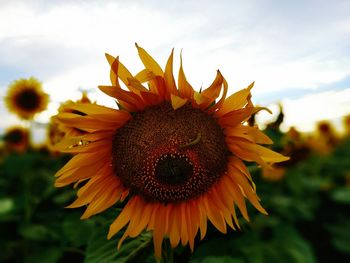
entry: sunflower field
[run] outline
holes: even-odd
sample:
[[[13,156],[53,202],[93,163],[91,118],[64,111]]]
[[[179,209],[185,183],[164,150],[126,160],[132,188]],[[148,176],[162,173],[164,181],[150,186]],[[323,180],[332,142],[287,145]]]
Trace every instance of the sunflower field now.
[[[134,76],[114,57],[106,55],[110,64],[112,86],[99,86],[103,92],[117,100],[118,110],[97,105],[84,93],[79,101],[68,101],[63,103],[47,125],[46,142],[36,146],[31,139],[38,125],[35,121],[36,114],[46,108],[49,98],[41,89],[41,83],[34,78],[17,80],[10,85],[6,102],[10,111],[18,115],[24,124],[9,128],[1,135],[0,156],[0,262],[70,262],[103,263],[131,262],[252,263],[279,262],[298,263],[329,262],[350,262],[350,117],[344,117],[344,130],[341,134],[327,121],[320,122],[313,133],[302,133],[292,127],[285,133],[279,128],[283,121],[282,105],[278,117],[260,130],[254,115],[265,109],[253,106],[250,91],[254,84],[226,98],[227,83],[219,71],[212,85],[203,91],[195,92],[187,81],[181,65],[177,89],[172,73],[172,52],[163,71],[147,52],[136,46],[146,69]],[[130,91],[120,88],[119,80],[123,82]]]

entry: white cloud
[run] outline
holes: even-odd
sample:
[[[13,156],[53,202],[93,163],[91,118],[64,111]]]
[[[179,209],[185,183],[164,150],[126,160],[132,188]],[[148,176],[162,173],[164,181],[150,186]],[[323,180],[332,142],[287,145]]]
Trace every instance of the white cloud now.
[[[188,78],[195,88],[208,86],[214,78],[216,69],[220,69],[228,81],[231,93],[246,86],[255,80],[257,85],[252,92],[257,100],[262,94],[294,88],[316,90],[323,85],[337,82],[350,74],[350,61],[348,43],[350,31],[348,13],[350,4],[345,1],[328,2],[310,1],[294,2],[237,1],[110,1],[62,1],[58,4],[41,1],[11,1],[0,7],[0,66],[38,77],[43,81],[45,90],[49,92],[55,105],[67,99],[79,97],[78,89],[96,89],[97,85],[108,84],[109,69],[104,57],[105,52],[120,56],[121,61],[135,74],[142,68],[133,42],[137,41],[153,55],[160,65],[164,66],[171,49],[175,46],[176,58],[174,69],[178,69],[179,62],[178,57],[181,48],[183,48],[184,69]],[[320,117],[315,113],[297,115],[290,110],[286,115],[286,123],[305,123]],[[339,92],[335,92],[333,101],[329,100],[331,114],[322,117],[337,116],[348,109],[344,106],[339,106],[337,96],[344,96]],[[300,105],[299,109],[315,100],[314,104],[317,109],[321,104],[317,95],[293,101],[285,100],[286,105]],[[93,95],[100,103],[113,104],[97,90]],[[9,83],[12,79],[0,78],[1,83]]]
[[[333,120],[341,118],[345,114],[350,114],[350,88],[344,90],[338,91],[330,91],[312,94],[303,97],[295,100],[289,100],[287,99],[283,101],[284,108],[285,114],[285,118],[284,127],[295,126],[302,131],[310,131],[314,129],[315,122],[323,120]]]

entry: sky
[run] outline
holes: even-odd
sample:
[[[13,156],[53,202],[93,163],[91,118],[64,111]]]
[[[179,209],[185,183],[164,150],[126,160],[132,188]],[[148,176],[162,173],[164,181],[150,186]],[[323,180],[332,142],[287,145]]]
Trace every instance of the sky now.
[[[44,123],[55,113],[59,103],[69,99],[79,99],[82,90],[88,90],[90,98],[103,105],[114,106],[113,100],[98,90],[97,85],[109,85],[109,66],[103,54],[118,56],[134,75],[143,68],[137,54],[135,42],[144,48],[164,67],[172,48],[175,48],[174,70],[177,76],[180,51],[182,50],[184,70],[189,81],[197,90],[210,84],[219,68],[229,84],[229,94],[246,87],[254,80],[253,101],[258,105],[270,107],[274,113],[278,113],[277,103],[282,102],[285,113],[284,130],[292,125],[305,132],[313,130],[316,122],[324,119],[331,120],[338,126],[343,115],[350,114],[350,14],[350,1],[266,1],[262,0],[234,1],[230,0],[202,1],[191,0],[185,1],[141,1],[89,1],[48,1],[40,0],[10,1],[0,0],[0,93],[2,98],[6,95],[7,87],[13,80],[34,76],[42,81],[44,90],[50,94],[51,102],[47,111],[38,116],[38,121]],[[0,132],[10,125],[20,123],[16,117],[9,113],[1,98],[0,105]],[[262,113],[258,120],[263,122],[275,118]]]

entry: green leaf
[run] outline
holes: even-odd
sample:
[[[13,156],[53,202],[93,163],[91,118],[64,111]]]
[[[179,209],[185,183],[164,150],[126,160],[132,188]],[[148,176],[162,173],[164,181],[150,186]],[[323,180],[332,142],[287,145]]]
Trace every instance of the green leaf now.
[[[144,260],[136,260],[136,258],[140,258],[145,251],[145,258],[149,257],[151,250],[153,254],[152,241],[152,235],[148,232],[149,233],[144,233],[137,237],[132,239],[130,238],[125,240],[119,251],[117,248],[118,238],[114,238],[111,240],[107,240],[106,237],[107,233],[103,231],[96,231],[89,241],[88,246],[86,252],[86,257],[84,263],[112,263],[137,262],[141,262]],[[122,233],[116,235],[120,238]]]
[[[117,248],[118,240],[123,236],[123,231],[118,232],[111,240],[107,240],[107,235],[109,226],[118,215],[121,209],[114,210],[113,208],[94,218],[95,224],[95,228],[87,244],[86,255],[84,263],[110,263],[133,262],[152,262],[151,259],[154,259],[153,252],[152,234],[148,232],[143,233],[135,238],[127,238],[123,243],[119,251]]]
[[[14,200],[11,198],[1,198],[0,201],[0,215],[8,214],[10,212],[14,209]]]
[[[35,241],[37,241],[58,240],[59,236],[54,232],[46,226],[38,224],[27,224],[29,225],[24,225],[20,226],[19,231],[19,232],[24,238]]]
[[[210,257],[206,257],[202,262],[203,263],[244,263],[244,260],[236,258],[235,258],[228,256],[216,256],[218,257],[212,256],[208,256]]]
[[[86,244],[88,240],[91,235],[93,228],[94,225],[92,220],[80,220],[79,216],[76,214],[72,214],[71,216],[66,218],[63,223],[62,225],[64,234],[68,237],[68,240],[72,242],[75,246],[80,246]]]
[[[31,263],[45,262],[46,263],[57,263],[62,255],[63,255],[63,252],[61,248],[57,247],[51,247],[46,245],[46,246],[37,247],[30,253],[26,259],[26,262]]]
[[[349,219],[346,223],[345,217],[341,222],[343,222],[328,227],[329,230],[332,236],[332,243],[335,248],[339,251],[341,252],[350,254],[350,223]]]
[[[332,192],[331,197],[334,201],[342,203],[350,204],[350,188],[348,187],[342,187],[344,188],[339,188],[335,190]]]

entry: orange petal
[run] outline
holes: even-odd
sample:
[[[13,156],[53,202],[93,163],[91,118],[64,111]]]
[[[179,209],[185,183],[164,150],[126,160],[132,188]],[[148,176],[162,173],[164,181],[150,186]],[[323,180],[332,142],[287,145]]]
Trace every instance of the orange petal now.
[[[259,128],[254,127],[239,125],[236,126],[232,128],[230,127],[225,129],[224,132],[227,136],[234,137],[238,137],[246,139],[250,141],[251,142],[261,144],[272,144],[273,142],[270,138],[258,129]]]
[[[222,95],[219,101],[214,105],[207,110],[208,114],[209,113],[217,112],[215,111],[221,107],[221,106],[225,101],[226,96],[227,94],[228,88],[228,84],[226,80],[222,76],[223,80],[223,90]]]
[[[101,169],[104,169],[104,166],[109,164],[109,161],[104,161],[108,158],[106,155],[102,155],[99,159],[95,159],[93,164],[90,160],[90,162],[88,166],[81,166],[75,169],[70,170],[64,173],[57,178],[55,182],[55,186],[58,187],[62,187],[80,180],[91,178],[97,175]]]
[[[179,206],[177,205],[168,204],[170,205],[169,209],[170,213],[169,220],[169,237],[171,245],[174,249],[178,245],[180,240],[181,224],[177,219],[180,212]]]
[[[153,240],[155,252],[155,257],[159,259],[160,257],[161,259],[162,243],[166,231],[167,217],[167,211],[166,206],[162,205],[160,205],[158,210],[157,211],[157,215],[155,218],[156,226],[154,229],[153,236]]]
[[[136,94],[132,92],[124,90],[116,86],[97,86],[100,90],[108,95],[113,97],[117,99],[120,104],[123,103],[126,105],[131,105],[127,107],[132,107],[126,109],[129,111],[141,110],[145,107],[144,103],[140,97]]]
[[[135,78],[138,82],[142,83],[147,82],[155,78],[156,76],[153,72],[148,69],[143,69],[143,70],[139,72],[139,73],[135,75],[134,80]]]
[[[199,203],[198,201],[198,206],[200,214],[200,226],[201,240],[205,237],[207,230],[207,215],[204,203],[204,197],[201,197]]]
[[[211,85],[206,89],[201,92],[200,95],[202,97],[202,101],[204,97],[205,99],[204,101],[200,103],[200,107],[201,109],[205,109],[211,105],[217,98],[220,94],[222,87],[223,81],[223,77],[218,69],[216,77]]]
[[[91,202],[91,201],[94,197],[100,188],[98,187],[103,184],[104,180],[109,177],[101,176],[96,176],[92,178],[83,186],[83,187],[79,189],[77,194],[78,196],[76,200],[74,202],[64,208],[75,208],[83,206]]]
[[[234,199],[234,201],[237,205],[244,218],[248,221],[249,221],[249,217],[246,206],[245,200],[240,190],[236,184],[230,180],[226,180],[226,185],[229,189]]]
[[[189,227],[190,225],[189,234],[190,232],[189,241],[190,247],[193,252],[194,246],[194,240],[197,234],[199,228],[200,220],[200,214],[198,206],[197,200],[193,200],[189,202],[188,207],[187,215],[189,216],[188,221],[190,222]]]
[[[108,120],[92,116],[92,115],[81,116],[76,114],[68,113],[60,113],[57,117],[58,122],[68,127],[75,128],[84,131],[88,132],[92,132],[104,130],[115,130],[123,125],[128,120],[132,117],[128,112],[123,112],[127,114],[120,114],[120,117],[113,120]]]
[[[228,174],[234,181],[236,184],[241,186],[248,199],[253,205],[259,211],[264,214],[267,214],[266,210],[260,205],[258,198],[253,188],[249,183],[244,175],[234,166],[229,163]]]
[[[249,181],[253,183],[253,181],[248,169],[247,168],[246,166],[240,159],[233,156],[231,156],[229,161],[231,165],[235,166],[236,168],[237,169],[249,179]]]
[[[188,201],[187,205],[185,206],[186,208],[186,218],[188,237],[189,243],[191,251],[193,252],[194,248],[194,244],[195,232],[195,227],[196,223],[193,219],[193,212],[194,214],[193,208],[192,201]]]
[[[178,215],[178,220],[180,220],[181,224],[181,243],[184,247],[187,244],[188,240],[188,232],[186,210],[186,205],[185,203],[181,203],[179,204],[180,208],[180,212]]]
[[[173,74],[173,53],[174,49],[173,49],[168,59],[165,69],[164,76],[165,84],[167,88],[169,96],[169,99],[171,94],[178,95],[178,92],[176,86],[175,80]]]
[[[63,106],[65,107],[63,108],[68,108],[71,110],[78,111],[84,113],[88,115],[99,114],[113,115],[118,114],[118,110],[107,107],[100,105],[96,104],[84,103],[75,103],[73,102]]]
[[[185,99],[175,95],[171,95],[171,101],[173,109],[175,110],[182,107],[183,106],[187,103],[188,99],[185,98]]]
[[[135,43],[136,46],[138,50],[141,60],[146,68],[147,69],[151,71],[156,75],[161,76],[163,76],[163,72],[161,68],[155,60],[142,48],[137,45],[137,43]]]
[[[165,85],[164,79],[162,77],[156,76],[155,79],[151,80],[149,83],[149,85],[150,91],[158,95],[162,100],[167,97],[167,89]]]
[[[69,171],[79,169],[77,168],[93,165],[100,162],[97,162],[103,159],[110,154],[109,152],[104,149],[103,150],[95,152],[89,153],[82,153],[75,156],[55,174],[55,177],[60,177],[64,175],[65,173]]]
[[[260,157],[263,161],[268,162],[274,163],[281,162],[288,160],[289,160],[289,157],[283,156],[283,155],[273,151],[270,149],[253,143],[235,140],[234,144],[235,142],[239,147],[245,151],[249,152],[254,153]]]
[[[224,219],[222,215],[220,210],[217,208],[216,204],[216,200],[212,200],[212,198],[210,192],[208,192],[203,198],[206,211],[207,214],[209,219],[218,230],[223,233],[226,233],[226,224]]]
[[[141,84],[141,83],[138,79],[134,78],[128,78],[128,86],[130,91],[135,94],[140,95],[140,93],[141,91],[148,92],[148,89]]]
[[[81,143],[80,145],[79,143],[82,141],[74,141],[78,144],[68,144],[64,140],[59,142],[55,145],[55,149],[61,151],[59,152],[72,153],[84,153],[97,151],[101,149],[102,148],[106,148],[111,147],[112,138],[107,138],[109,139],[97,141],[86,144]],[[72,142],[72,140],[69,141]]]
[[[234,127],[241,123],[245,121],[252,115],[262,110],[266,110],[270,112],[267,108],[257,107],[247,107],[245,108],[236,110],[225,114],[220,117],[219,116],[218,122],[223,128],[232,127]],[[216,113],[215,114],[218,116]]]
[[[221,116],[227,113],[241,108],[245,106],[248,102],[248,98],[250,95],[250,91],[254,85],[254,81],[246,88],[235,93],[230,96],[225,100],[220,108],[217,112],[217,116]]]
[[[121,79],[124,84],[128,87],[128,78],[132,78],[133,77],[132,75],[124,65],[119,61],[119,57],[114,58],[114,57],[108,54],[105,54],[108,61],[111,66],[111,81],[113,85],[113,86],[117,86],[120,87],[118,81],[118,77]]]
[[[108,234],[107,238],[109,239],[122,229],[130,220],[134,212],[135,202],[136,204],[137,200],[134,196],[126,205],[121,212],[114,222],[110,225]]]
[[[232,202],[226,202],[230,199],[226,200],[225,200],[222,194],[221,187],[220,189],[220,184],[216,184],[212,189],[211,195],[212,195],[214,200],[216,200],[217,207],[219,208],[222,213],[224,218],[226,222],[231,228],[235,230],[235,228],[232,221],[232,216],[230,211],[230,206],[234,206]],[[217,192],[220,191],[220,194]]]
[[[180,68],[178,78],[178,85],[179,95],[183,98],[191,99],[192,100],[194,92],[194,91],[192,87],[188,82],[184,73],[182,63],[182,53],[180,56]]]
[[[221,179],[220,192],[220,193],[223,197],[224,201],[228,202],[227,203],[227,206],[229,209],[234,219],[235,224],[239,229],[240,227],[236,214],[234,204],[234,197],[230,188],[229,186],[228,188],[227,181],[231,179],[227,176],[225,176],[225,177]]]
[[[158,95],[148,91],[146,92],[140,92],[140,94],[142,97],[146,105],[157,105],[161,103],[161,97]]]
[[[86,219],[90,217],[107,209],[113,205],[118,201],[121,194],[121,190],[120,190],[113,185],[113,181],[111,179],[111,181],[104,185],[102,189],[100,189],[91,201],[84,213],[81,217],[81,219]]]
[[[149,222],[152,212],[150,205],[144,202],[140,199],[136,204],[135,211],[136,212],[135,217],[133,216],[129,225],[130,229],[128,232],[130,237],[135,237],[139,235],[146,227]]]

